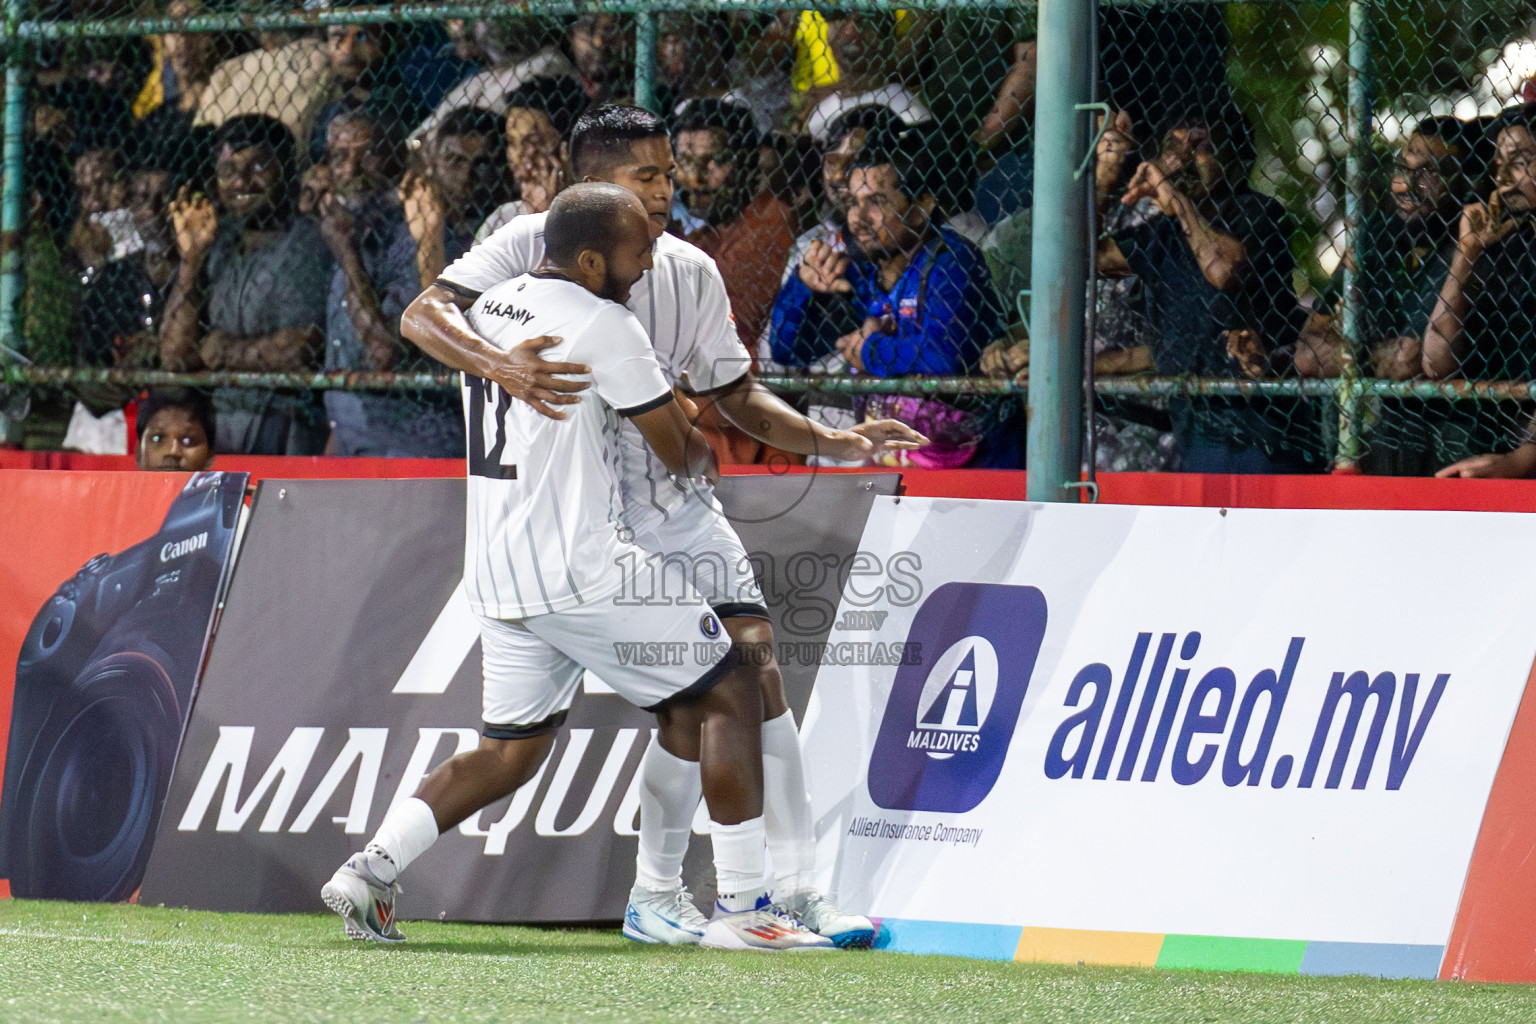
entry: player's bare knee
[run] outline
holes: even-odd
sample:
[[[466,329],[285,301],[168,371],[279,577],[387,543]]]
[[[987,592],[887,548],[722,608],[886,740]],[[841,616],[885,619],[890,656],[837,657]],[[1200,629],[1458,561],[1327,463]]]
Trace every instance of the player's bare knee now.
[[[762,653],[757,656],[763,661],[776,663],[773,650],[773,632],[771,624],[768,620],[752,616],[740,616],[725,619],[723,623],[732,642],[737,647],[749,647]]]

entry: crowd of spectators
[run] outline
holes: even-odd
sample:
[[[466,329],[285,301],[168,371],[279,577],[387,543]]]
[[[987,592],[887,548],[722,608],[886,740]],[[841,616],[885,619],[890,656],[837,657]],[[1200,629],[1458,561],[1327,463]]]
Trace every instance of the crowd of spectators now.
[[[442,369],[399,335],[399,313],[455,257],[518,215],[543,211],[570,179],[566,138],[582,110],[633,94],[633,21],[606,13],[558,20],[513,18],[245,33],[170,32],[140,39],[62,43],[39,54],[26,167],[33,200],[25,251],[24,333],[34,362],[194,371],[417,371]],[[1027,308],[1032,241],[1033,26],[1018,14],[722,13],[661,16],[654,85],[673,130],[676,192],[671,229],[715,258],[727,287],[737,332],[764,372],[1010,377],[1028,374]],[[1093,294],[1095,373],[1252,379],[1339,376],[1349,360],[1339,324],[1343,282],[1308,290],[1292,254],[1293,226],[1280,202],[1253,186],[1254,136],[1226,84],[1226,23],[1204,4],[1105,8],[1098,28],[1111,116],[1099,143],[1096,175],[1101,229]],[[1397,152],[1357,250],[1369,372],[1385,379],[1536,376],[1536,136],[1519,108],[1484,123],[1427,117]],[[217,453],[462,456],[456,392],[219,388],[198,420]],[[1094,427],[1104,468],[1277,473],[1320,469],[1330,402],[1293,397],[1178,398],[1099,410]],[[930,467],[1022,465],[1022,409],[1018,399],[972,396],[850,398],[823,393],[804,400],[808,416],[841,427],[867,415],[902,418],[935,442],[901,459]],[[1379,413],[1369,469],[1387,472],[1513,472],[1525,463],[1478,457],[1520,442],[1475,406],[1428,402],[1412,417]],[[71,428],[115,414],[134,396],[124,389],[77,387]],[[766,457],[765,448],[722,422],[723,450],[744,463]],[[206,13],[213,0],[170,0],[153,11],[175,19]]]

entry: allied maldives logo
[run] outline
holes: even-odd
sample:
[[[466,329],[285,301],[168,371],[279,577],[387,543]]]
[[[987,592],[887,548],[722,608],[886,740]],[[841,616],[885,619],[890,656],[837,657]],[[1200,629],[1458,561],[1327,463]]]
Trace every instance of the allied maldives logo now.
[[[908,649],[939,652],[937,660],[919,659],[899,666],[870,761],[868,783],[872,800],[882,808],[957,813],[972,810],[987,796],[1000,774],[1043,639],[1047,621],[1046,599],[1036,587],[948,582],[934,590],[916,613],[908,638]]]

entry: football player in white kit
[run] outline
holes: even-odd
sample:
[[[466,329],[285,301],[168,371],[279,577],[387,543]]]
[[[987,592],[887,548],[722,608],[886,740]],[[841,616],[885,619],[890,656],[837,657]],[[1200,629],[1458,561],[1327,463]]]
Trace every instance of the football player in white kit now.
[[[712,652],[707,664],[626,666],[617,653],[620,643],[641,640],[689,646],[721,635],[720,621],[691,590],[688,603],[630,603],[627,585],[647,585],[654,568],[641,564],[637,581],[620,564],[642,553],[624,538],[615,461],[620,421],[633,425],[673,476],[693,478],[713,468],[707,442],[689,423],[636,318],[620,304],[652,260],[646,210],[631,192],[610,184],[582,184],[559,195],[548,213],[546,267],[488,289],[469,310],[470,324],[492,344],[510,347],[525,336],[524,328],[559,333],[558,355],[590,365],[593,390],[564,422],[544,417],[485,379],[464,374],[468,467],[465,591],[479,620],[484,661],[483,736],[479,749],[450,759],[431,773],[413,798],[387,815],[374,839],[335,873],[321,893],[353,938],[400,942],[393,911],[398,875],[446,830],[529,781],[545,760],[587,668],[597,672],[623,697],[658,716],[660,742],[683,758],[699,759],[721,894],[701,942],[716,949],[830,949],[834,943],[771,908],[765,880],[765,833],[762,813],[761,690],[751,678],[730,671],[734,653]]]
[[[574,177],[623,185],[641,199],[650,218],[654,265],[634,288],[627,304],[647,331],[667,379],[697,398],[716,403],[726,417],[754,438],[788,451],[856,462],[886,448],[915,448],[927,440],[898,421],[884,420],[842,432],[811,422],[755,382],[748,353],[737,336],[722,278],[713,260],[696,247],[665,232],[672,200],[674,160],[667,129],[661,119],[640,108],[608,104],[581,115],[569,140]],[[623,520],[639,546],[673,561],[708,567],[693,578],[739,648],[755,645],[756,656],[740,657],[732,672],[752,677],[764,696],[763,748],[765,812],[776,899],[813,930],[843,946],[868,946],[875,936],[869,918],[842,912],[810,885],[814,864],[814,832],[797,729],[786,703],[765,606],[746,553],[707,485],[677,487],[634,427],[625,426],[621,446]],[[539,353],[555,341],[528,330],[529,341],[508,350],[479,337],[464,313],[487,288],[538,267],[546,247],[544,214],[517,217],[455,262],[404,313],[401,333],[444,364],[492,381],[552,418],[587,385],[564,377],[588,371],[579,361],[545,362]],[[642,764],[640,841],[636,877],[623,934],[640,942],[698,943],[707,923],[683,888],[681,870],[700,793],[698,765],[653,743]]]

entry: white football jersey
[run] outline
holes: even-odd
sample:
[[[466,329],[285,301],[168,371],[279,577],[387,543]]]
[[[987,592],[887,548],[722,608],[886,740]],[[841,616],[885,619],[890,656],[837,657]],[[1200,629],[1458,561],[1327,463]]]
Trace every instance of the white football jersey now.
[[[653,247],[653,269],[646,272],[632,290],[628,305],[649,337],[667,382],[681,384],[687,392],[707,392],[742,379],[752,363],[738,336],[723,281],[714,260],[697,247],[670,234],[663,234]],[[473,296],[506,280],[536,270],[544,259],[544,213],[516,217],[447,267],[438,280]],[[621,479],[626,505],[641,504],[664,516],[691,495],[704,496],[699,486],[680,487],[671,481],[665,466],[649,450],[637,428],[627,423],[622,425]],[[539,336],[543,330],[525,330],[520,341]],[[543,352],[545,359],[556,361],[550,350]]]
[[[492,382],[465,373],[463,383],[467,433],[468,470],[465,588],[473,610],[496,619],[523,619],[602,599],[622,588],[619,560],[631,546],[619,539],[618,430],[621,416],[638,414],[671,402],[673,394],[640,324],[629,310],[565,279],[524,275],[505,281],[482,293],[466,314],[473,329],[493,345],[507,350],[531,336],[554,335],[563,339],[544,353],[551,360],[581,362],[591,367],[591,386],[578,404],[565,407],[565,420],[546,418]]]

